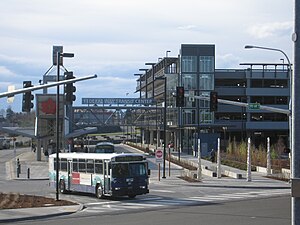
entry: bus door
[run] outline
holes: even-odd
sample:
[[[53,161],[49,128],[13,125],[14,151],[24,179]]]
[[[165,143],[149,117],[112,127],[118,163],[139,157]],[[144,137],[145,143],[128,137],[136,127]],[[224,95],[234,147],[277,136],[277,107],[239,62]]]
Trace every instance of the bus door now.
[[[70,191],[71,187],[72,171],[72,160],[68,160],[67,163],[67,179],[68,177],[67,181],[68,179],[67,187],[66,187],[68,191],[69,189]]]
[[[111,161],[107,160],[104,160],[104,188],[103,186],[104,190],[103,189],[104,194],[110,193],[111,187],[111,182],[110,184],[111,178],[110,180],[111,172]]]

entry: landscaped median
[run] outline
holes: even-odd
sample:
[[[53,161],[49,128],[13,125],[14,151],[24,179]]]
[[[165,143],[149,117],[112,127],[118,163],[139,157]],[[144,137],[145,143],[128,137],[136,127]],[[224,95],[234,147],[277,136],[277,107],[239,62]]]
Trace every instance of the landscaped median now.
[[[43,207],[58,206],[77,205],[79,204],[69,201],[65,200],[61,200],[57,201],[54,199],[46,197],[40,196],[28,195],[24,195],[17,193],[0,193],[0,209],[7,209],[26,208]]]

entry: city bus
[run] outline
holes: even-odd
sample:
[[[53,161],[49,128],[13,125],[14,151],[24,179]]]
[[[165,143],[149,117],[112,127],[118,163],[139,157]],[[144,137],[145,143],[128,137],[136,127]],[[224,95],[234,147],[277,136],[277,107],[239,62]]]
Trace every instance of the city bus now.
[[[148,170],[148,163],[144,155],[133,153],[114,153],[108,154],[86,153],[59,153],[59,191],[62,193],[73,191],[80,192],[85,192],[95,194],[97,198],[101,198],[105,196],[127,196],[133,199],[136,195],[140,195],[149,193],[149,180],[150,170]],[[56,187],[56,154],[49,155],[49,181],[51,187]]]
[[[114,144],[110,142],[100,142],[98,143],[97,143],[94,149],[94,153],[114,153],[115,149],[114,151]]]

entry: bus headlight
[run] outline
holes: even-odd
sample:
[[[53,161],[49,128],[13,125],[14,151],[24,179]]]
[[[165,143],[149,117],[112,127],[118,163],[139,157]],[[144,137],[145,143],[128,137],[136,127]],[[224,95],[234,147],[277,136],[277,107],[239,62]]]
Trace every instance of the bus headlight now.
[[[146,186],[140,186],[140,189],[146,189]]]

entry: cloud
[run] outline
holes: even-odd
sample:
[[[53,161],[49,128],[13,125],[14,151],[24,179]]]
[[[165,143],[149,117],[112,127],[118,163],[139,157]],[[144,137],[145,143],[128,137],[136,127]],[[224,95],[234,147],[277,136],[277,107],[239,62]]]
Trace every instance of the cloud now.
[[[13,76],[15,76],[15,73],[14,73],[4,66],[0,66],[0,77],[4,77],[2,76],[6,77],[10,77],[11,78]]]
[[[229,53],[222,55],[216,55],[216,69],[231,68],[237,68],[239,64],[241,59],[233,54]]]
[[[272,22],[274,23],[270,23],[260,24],[254,25],[249,28],[248,28],[247,32],[252,36],[257,39],[262,39],[280,36],[290,35],[292,33],[293,23],[291,22]]]
[[[182,26],[179,26],[178,29],[181,30],[193,30],[197,28],[197,26],[195,25],[186,25]]]

